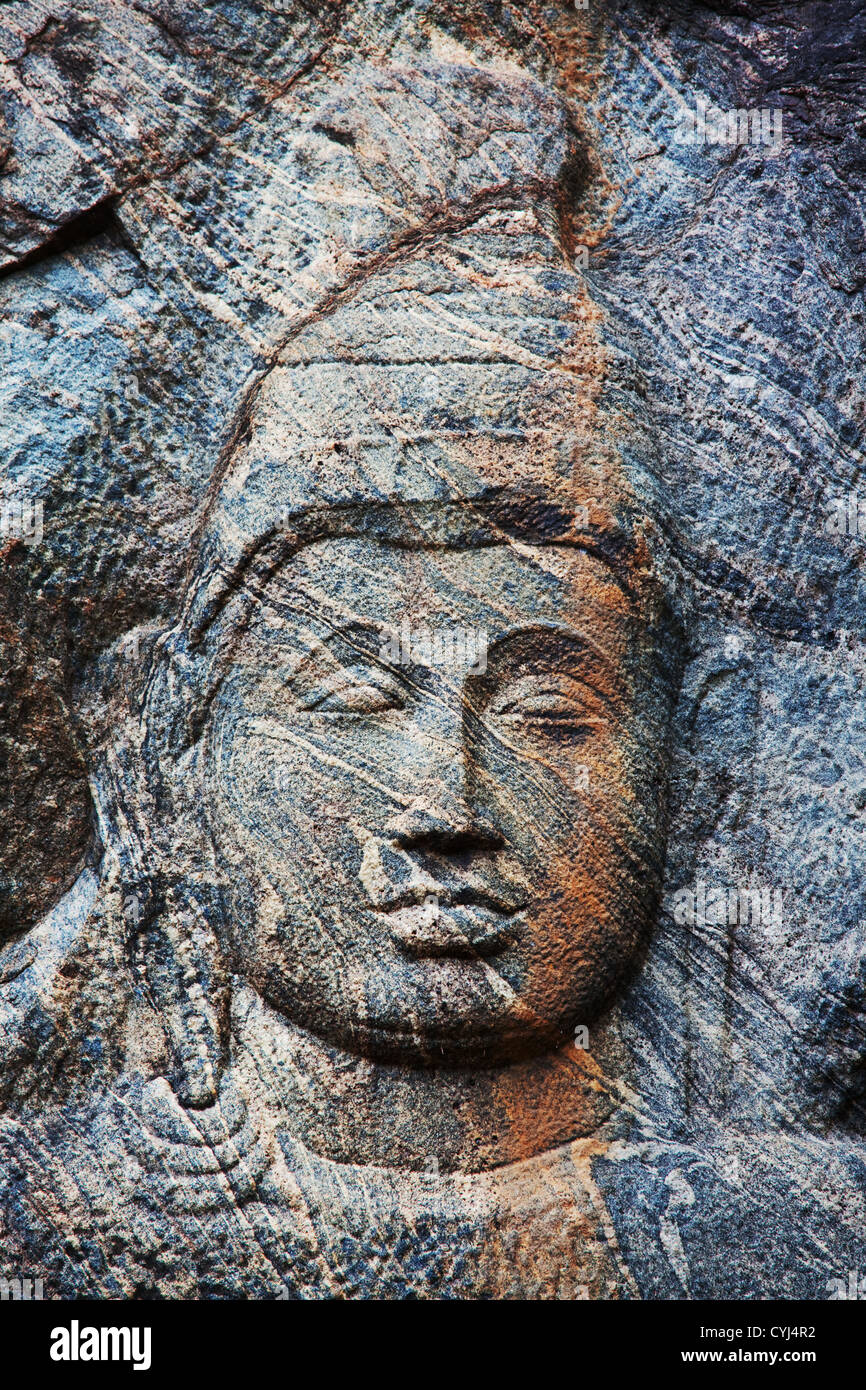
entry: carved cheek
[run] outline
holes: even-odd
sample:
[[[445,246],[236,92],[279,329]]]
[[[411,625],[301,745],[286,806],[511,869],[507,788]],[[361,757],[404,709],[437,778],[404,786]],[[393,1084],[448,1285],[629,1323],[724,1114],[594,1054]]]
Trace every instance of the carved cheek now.
[[[640,936],[640,890],[633,880],[634,858],[630,850],[638,812],[620,723],[611,715],[610,725],[583,741],[533,753],[498,750],[488,760],[487,783],[510,854],[518,858],[532,889],[526,911],[528,929],[522,949],[525,969],[524,996],[537,1012],[537,1022],[553,1024],[571,1011],[590,1012],[631,958]]]

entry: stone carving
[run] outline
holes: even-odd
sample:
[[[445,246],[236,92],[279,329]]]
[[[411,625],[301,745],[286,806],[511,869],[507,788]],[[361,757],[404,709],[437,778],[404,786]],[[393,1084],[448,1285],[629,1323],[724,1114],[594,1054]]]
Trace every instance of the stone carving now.
[[[716,406],[704,332],[728,347],[738,334],[696,313],[687,328],[658,276],[640,293],[634,224],[660,245],[664,217],[696,216],[694,191],[723,142],[669,155],[615,147],[607,98],[624,72],[631,131],[648,81],[615,5],[600,14],[490,21],[473,12],[322,7],[318,20],[257,12],[246,69],[221,48],[227,17],[126,10],[119,30],[100,9],[83,29],[68,12],[9,58],[23,87],[63,53],[90,61],[150,24],[198,93],[147,172],[119,134],[77,157],[50,216],[17,170],[7,200],[5,305],[88,337],[90,359],[30,355],[55,390],[91,391],[106,421],[78,467],[12,462],[4,497],[51,479],[42,534],[6,538],[10,843],[0,951],[0,1240],[9,1274],[36,1271],[59,1297],[819,1298],[862,1257],[862,945],[847,915],[824,934],[791,904],[815,870],[803,845],[787,847],[780,761],[808,724],[792,705],[803,668],[818,682],[828,641],[808,638],[803,596],[829,552],[826,533],[795,575],[778,572],[791,518],[770,503],[763,527],[726,477],[759,489],[747,439],[794,440],[793,407],[750,395]],[[163,129],[163,78],[143,92],[121,61],[113,105],[144,134]],[[695,306],[725,257],[703,224],[687,302]],[[816,294],[838,325],[854,261],[840,262]],[[862,582],[838,561],[834,614],[854,622]],[[838,385],[833,429],[854,459],[857,404]],[[664,59],[681,84],[693,31],[683,18]],[[735,278],[719,312],[752,314],[753,280]],[[837,720],[857,689],[853,654],[833,689]],[[824,843],[842,810],[796,812]],[[713,28],[699,38],[706,72],[727,41]],[[636,52],[661,53],[657,21],[646,19]],[[107,123],[108,99],[85,88],[77,100]],[[74,428],[54,421],[51,436],[77,458]],[[254,59],[275,32],[282,56]],[[739,360],[758,372],[754,334]],[[646,158],[650,192],[633,182]],[[757,186],[777,187],[758,161]]]

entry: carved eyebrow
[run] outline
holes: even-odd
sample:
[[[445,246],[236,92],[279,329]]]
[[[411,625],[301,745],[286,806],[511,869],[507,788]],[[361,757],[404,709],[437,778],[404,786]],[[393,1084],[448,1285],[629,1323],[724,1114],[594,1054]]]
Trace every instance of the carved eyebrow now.
[[[310,670],[325,653],[331,655],[341,666],[339,655],[332,650],[333,646],[342,643],[358,656],[379,666],[385,671],[387,665],[379,659],[379,650],[386,625],[369,623],[358,619],[352,619],[343,623],[329,624],[329,631],[323,636],[316,636],[315,640],[292,669],[290,679],[294,680]],[[370,646],[361,641],[352,641],[352,636],[370,639]]]
[[[322,645],[327,646],[342,641],[351,644],[352,637],[378,639],[385,628],[387,624],[370,622],[359,618],[352,618],[344,622],[328,622],[328,631],[316,640]]]
[[[521,645],[521,641],[547,637],[576,651],[593,666],[601,667],[608,677],[618,678],[618,668],[612,660],[588,635],[565,623],[535,621],[509,626],[487,639],[485,649],[488,661],[506,653],[509,647]],[[390,663],[383,663],[379,656],[379,646],[386,635],[400,630],[393,625],[382,622],[373,623],[354,617],[342,623],[329,624],[329,630],[324,636],[318,637],[292,670],[292,679],[309,668],[323,652],[339,642],[344,642],[361,656],[390,669]],[[370,639],[371,645],[356,643],[350,639],[355,636],[362,639]],[[469,673],[468,680],[483,680],[483,673]]]
[[[521,639],[535,637],[549,637],[577,649],[593,663],[602,665],[609,673],[617,673],[617,667],[608,654],[598,647],[591,637],[568,624],[536,621],[531,623],[515,625],[504,630],[488,640],[487,647],[488,659],[504,651],[508,646],[520,644]]]

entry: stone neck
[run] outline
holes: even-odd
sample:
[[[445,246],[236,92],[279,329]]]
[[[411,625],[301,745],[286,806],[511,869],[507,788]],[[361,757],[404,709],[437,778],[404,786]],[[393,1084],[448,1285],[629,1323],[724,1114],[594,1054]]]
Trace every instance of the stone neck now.
[[[309,1150],[335,1162],[434,1172],[474,1172],[521,1161],[571,1141],[607,1132],[621,1101],[589,1055],[571,1046],[547,1055],[495,1068],[424,1068],[383,1063],[348,1053],[293,1025],[265,1004],[251,988],[243,984],[235,992],[233,1003],[233,1072],[255,1107],[266,1112],[271,1126],[286,1129]]]

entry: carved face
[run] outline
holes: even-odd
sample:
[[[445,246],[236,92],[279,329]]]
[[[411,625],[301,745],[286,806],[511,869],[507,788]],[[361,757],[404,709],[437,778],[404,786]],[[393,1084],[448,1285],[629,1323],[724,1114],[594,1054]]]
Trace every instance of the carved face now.
[[[414,549],[345,537],[309,544],[271,582],[220,689],[208,746],[207,798],[218,848],[231,878],[233,965],[278,1011],[317,1034],[370,1055],[430,1061],[493,1061],[551,1047],[592,1018],[633,957],[649,918],[660,857],[660,763],[668,696],[652,658],[651,639],[608,566],[575,547],[505,543],[474,549]]]

